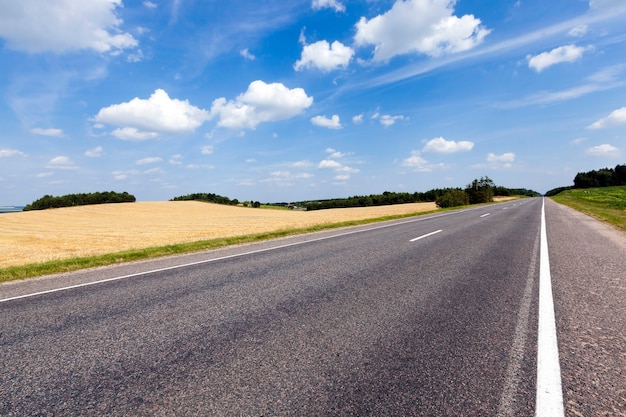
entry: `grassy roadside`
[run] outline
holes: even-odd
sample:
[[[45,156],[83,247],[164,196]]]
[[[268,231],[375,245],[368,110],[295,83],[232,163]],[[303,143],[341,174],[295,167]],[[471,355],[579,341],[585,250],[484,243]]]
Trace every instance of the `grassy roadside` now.
[[[610,224],[623,231],[626,231],[626,186],[618,186],[614,187],[610,187],[583,189],[576,189],[564,191],[555,196],[551,197],[556,202],[570,207],[584,213]]]
[[[258,242],[260,241],[337,228],[367,224],[416,216],[433,213],[434,211],[387,216],[369,219],[320,224],[315,226],[239,236],[223,238],[133,250],[97,256],[62,260],[31,264],[0,269],[0,283],[58,273],[65,273],[83,269],[149,259],[221,248],[234,245]]]

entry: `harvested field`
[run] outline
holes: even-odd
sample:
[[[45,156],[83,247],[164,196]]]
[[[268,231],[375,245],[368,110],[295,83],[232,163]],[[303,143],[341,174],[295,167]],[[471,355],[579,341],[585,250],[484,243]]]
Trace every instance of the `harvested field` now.
[[[97,205],[4,214],[0,215],[0,229],[2,237],[0,241],[0,268],[57,260],[100,255],[128,250],[259,233],[371,218],[431,211],[436,209],[435,203],[421,203],[359,208],[322,210],[313,212],[245,208],[190,201],[174,202],[145,202]]]

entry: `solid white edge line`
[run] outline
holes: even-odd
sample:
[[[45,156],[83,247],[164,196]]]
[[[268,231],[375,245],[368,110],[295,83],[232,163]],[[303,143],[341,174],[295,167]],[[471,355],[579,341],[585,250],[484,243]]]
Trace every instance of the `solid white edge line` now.
[[[545,217],[545,196],[542,203],[541,216],[540,274],[539,292],[538,332],[537,353],[537,385],[535,417],[564,417],[564,410],[558,347],[552,289]]]
[[[490,215],[490,213],[486,213],[480,216],[482,218],[486,217]]]
[[[418,237],[411,239],[410,242],[413,242],[430,236],[439,233],[443,231],[441,229]]]

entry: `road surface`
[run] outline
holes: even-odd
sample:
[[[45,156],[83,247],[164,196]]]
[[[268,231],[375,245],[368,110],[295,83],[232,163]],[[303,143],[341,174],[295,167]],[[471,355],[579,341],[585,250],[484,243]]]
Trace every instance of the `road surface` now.
[[[537,198],[290,238],[198,254],[0,285],[0,415],[269,416],[533,416],[537,395],[537,344],[542,199]],[[624,371],[624,282],[626,239],[593,221],[546,200],[546,221],[565,409],[567,415],[623,415],[625,392]]]

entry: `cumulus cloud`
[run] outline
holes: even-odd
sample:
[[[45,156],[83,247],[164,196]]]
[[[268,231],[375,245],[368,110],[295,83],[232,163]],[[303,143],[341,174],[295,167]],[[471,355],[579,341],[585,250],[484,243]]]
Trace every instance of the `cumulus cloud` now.
[[[420,151],[412,151],[410,156],[402,161],[402,166],[410,167],[419,172],[428,172],[432,171],[432,168],[428,161],[422,157]]]
[[[380,123],[386,127],[392,126],[392,125],[396,123],[396,121],[403,120],[405,119],[405,117],[401,115],[392,116],[390,115],[383,115],[379,117],[379,119]],[[378,117],[377,115],[376,118]]]
[[[515,153],[509,152],[498,155],[493,153],[488,153],[487,157],[487,161],[492,168],[510,168],[516,157]]]
[[[626,107],[622,107],[613,111],[606,117],[600,119],[587,127],[589,129],[600,129],[604,128],[611,127],[618,125],[626,124]]]
[[[348,155],[348,154],[343,153],[332,148],[328,148],[324,151],[328,154],[328,158],[335,159],[343,158],[344,157]]]
[[[316,116],[311,119],[312,124],[317,125],[315,126],[323,127],[331,129],[340,129],[343,127],[340,122],[340,119],[338,115],[334,115],[330,118],[323,116]]]
[[[328,72],[340,68],[346,68],[354,55],[354,50],[338,41],[329,44],[325,39],[312,44],[304,45],[302,51],[300,60],[295,63],[294,68],[297,71],[307,68],[317,68],[323,71]]]
[[[149,132],[141,131],[136,128],[132,127],[125,127],[123,128],[118,128],[112,131],[111,135],[121,140],[140,141],[159,138],[159,134],[155,132]]]
[[[361,171],[359,169],[353,168],[346,165],[337,160],[346,156],[347,154],[343,153],[332,148],[327,148],[325,153],[329,154],[327,158],[323,160],[318,164],[318,168],[323,169],[328,169],[332,170],[336,173],[335,180],[342,181],[349,179],[351,174],[359,173]]]
[[[156,138],[162,134],[178,134],[192,132],[206,121],[210,116],[209,112],[192,105],[186,100],[171,99],[163,89],[158,89],[147,99],[135,98],[128,102],[117,104],[101,109],[93,121],[122,126],[111,133],[120,139],[129,140],[144,140]]]
[[[78,168],[69,157],[65,156],[58,156],[51,159],[46,166],[46,168],[51,169],[73,170]]]
[[[423,149],[424,152],[448,153],[465,152],[473,150],[474,143],[469,141],[461,141],[457,142],[452,140],[449,141],[440,136],[439,138],[435,138],[427,142]]]
[[[36,53],[49,51],[59,53],[76,50],[90,49],[100,53],[137,47],[138,41],[131,35],[121,29],[123,22],[117,15],[117,9],[123,7],[122,0],[65,0],[61,1],[39,0],[0,0],[0,37],[5,39],[7,49]]]
[[[312,5],[313,10],[317,10],[325,8],[329,8],[333,9],[337,12],[345,12],[346,9],[344,5],[340,2],[336,0],[313,0]]]
[[[613,157],[619,157],[621,154],[619,149],[609,144],[600,144],[602,145],[595,146],[588,149],[586,151],[587,154],[593,156],[608,157],[606,156]]]
[[[84,155],[91,158],[96,158],[100,157],[104,154],[104,150],[102,146],[98,146],[94,148],[86,151]]]
[[[277,121],[291,118],[299,114],[312,105],[314,97],[309,97],[302,88],[289,89],[281,83],[274,83],[268,84],[258,79],[250,84],[247,91],[238,96],[235,100],[228,101],[224,98],[218,98],[213,102],[210,114],[211,118],[219,117],[218,126],[233,128],[245,128],[254,129],[259,123]]]
[[[528,66],[533,69],[538,73],[551,66],[556,64],[565,62],[570,63],[574,62],[581,58],[583,54],[588,48],[581,47],[574,45],[566,45],[564,46],[558,47],[548,52],[544,52],[535,56],[527,55]]]
[[[57,137],[63,137],[64,135],[63,131],[61,129],[53,128],[34,128],[30,130],[31,133],[44,136]]]
[[[480,20],[471,15],[465,15],[461,17],[454,16],[454,6],[457,0],[396,0],[391,9],[385,13],[370,19],[362,17],[356,25],[355,44],[359,46],[374,45],[373,61],[387,61],[395,56],[410,53],[419,53],[435,57],[440,55],[459,52],[471,49],[482,42],[485,36],[489,34],[490,30],[483,27]]]
[[[361,124],[363,121],[363,114],[359,114],[352,117],[352,122],[355,124]]]
[[[337,172],[350,173],[357,173],[361,171],[357,169],[349,167],[333,159],[326,159],[319,162],[318,168],[326,168],[331,169]]]

